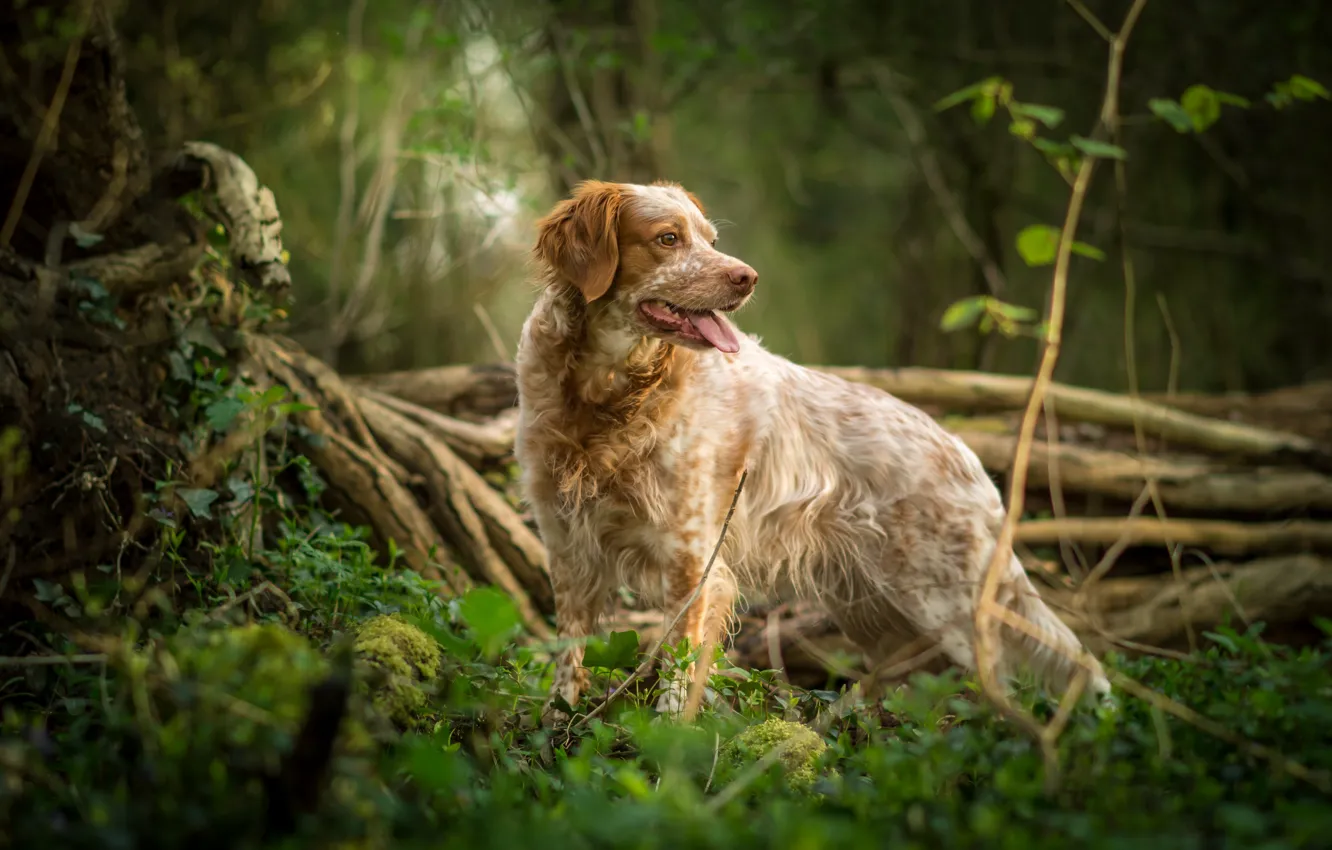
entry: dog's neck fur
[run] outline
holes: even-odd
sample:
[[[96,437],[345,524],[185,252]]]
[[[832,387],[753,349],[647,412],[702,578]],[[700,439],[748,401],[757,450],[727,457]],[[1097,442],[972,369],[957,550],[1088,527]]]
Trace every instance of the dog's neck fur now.
[[[679,387],[693,368],[697,353],[645,334],[610,303],[587,303],[576,289],[570,286],[555,285],[548,289],[544,299],[554,326],[561,331],[559,344],[566,348],[561,359],[566,367],[560,381],[570,401],[610,414],[617,422],[634,415],[653,395]]]
[[[535,415],[528,438],[542,443],[556,493],[565,510],[575,511],[619,481],[616,491],[632,499],[654,492],[643,478],[653,468],[646,462],[667,434],[696,363],[697,353],[641,334],[618,311],[597,303],[587,304],[576,288],[556,284],[544,292],[527,325],[520,361],[542,366],[520,375],[525,396]]]

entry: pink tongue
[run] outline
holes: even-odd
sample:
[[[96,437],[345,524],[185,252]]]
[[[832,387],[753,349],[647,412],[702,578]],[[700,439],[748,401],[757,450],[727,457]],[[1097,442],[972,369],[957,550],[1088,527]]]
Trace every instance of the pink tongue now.
[[[690,313],[688,319],[696,331],[718,350],[727,353],[737,353],[740,349],[739,341],[734,331],[728,323],[718,318],[714,313],[709,311],[705,313]]]

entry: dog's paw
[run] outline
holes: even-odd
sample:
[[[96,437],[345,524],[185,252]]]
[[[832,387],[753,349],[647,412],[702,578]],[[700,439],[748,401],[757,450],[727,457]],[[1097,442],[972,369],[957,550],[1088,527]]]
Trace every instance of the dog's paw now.
[[[1108,679],[1103,675],[1097,675],[1089,685],[1088,690],[1096,707],[1101,710],[1113,714],[1119,711],[1119,701]]]
[[[680,715],[684,710],[687,700],[688,691],[687,685],[679,681],[672,681],[657,701],[656,710],[659,714],[673,717]]]

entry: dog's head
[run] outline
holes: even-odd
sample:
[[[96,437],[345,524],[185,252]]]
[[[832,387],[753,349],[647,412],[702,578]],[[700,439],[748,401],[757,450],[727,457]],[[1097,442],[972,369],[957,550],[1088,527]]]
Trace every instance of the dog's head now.
[[[729,323],[716,314],[737,310],[750,298],[759,277],[749,265],[714,248],[718,233],[695,196],[677,185],[663,182],[646,185],[588,181],[578,185],[570,198],[559,203],[538,225],[536,258],[550,270],[553,280],[576,287],[588,302],[602,301],[642,331],[672,343],[731,352],[739,351],[739,339]]]

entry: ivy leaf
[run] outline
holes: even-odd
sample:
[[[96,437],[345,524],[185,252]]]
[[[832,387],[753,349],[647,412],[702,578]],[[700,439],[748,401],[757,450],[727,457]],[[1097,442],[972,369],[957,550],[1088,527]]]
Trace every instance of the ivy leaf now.
[[[1075,135],[1070,137],[1070,142],[1079,150],[1088,155],[1108,159],[1127,160],[1127,152],[1122,148],[1116,145]]]
[[[520,615],[512,599],[506,594],[495,588],[487,586],[470,590],[459,602],[459,613],[466,622],[483,654],[488,658],[496,657],[507,642],[517,631],[521,624]]]
[[[244,403],[235,398],[228,397],[216,400],[208,405],[205,409],[205,416],[213,430],[218,433],[225,432],[244,408]]]
[[[1033,267],[1049,265],[1054,262],[1060,236],[1060,229],[1049,225],[1029,225],[1017,234],[1016,245],[1017,251],[1027,265]]]
[[[179,489],[178,494],[185,503],[194,517],[202,519],[211,518],[211,506],[219,498],[219,494],[211,489],[193,488]]]
[[[1168,98],[1154,98],[1148,101],[1148,107],[1153,114],[1160,118],[1181,134],[1191,132],[1195,129],[1191,116],[1178,102]]]
[[[957,331],[974,325],[985,311],[988,298],[984,296],[973,296],[956,301],[946,309],[940,321],[940,329],[946,332]]]
[[[640,642],[636,631],[612,631],[608,639],[592,638],[588,643],[585,650],[584,665],[590,667],[598,667],[611,669],[636,667]]]

